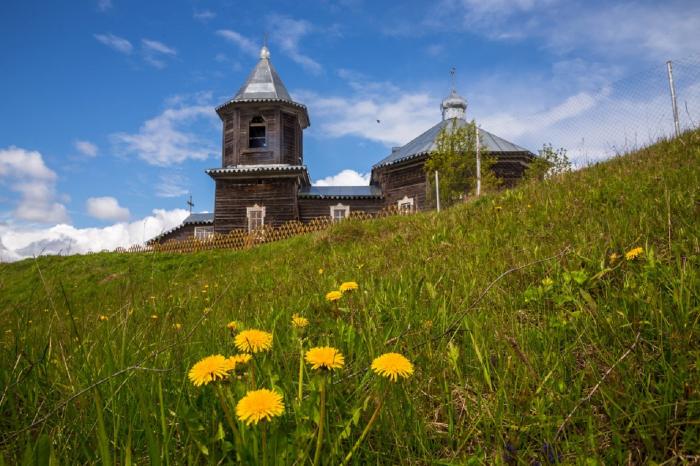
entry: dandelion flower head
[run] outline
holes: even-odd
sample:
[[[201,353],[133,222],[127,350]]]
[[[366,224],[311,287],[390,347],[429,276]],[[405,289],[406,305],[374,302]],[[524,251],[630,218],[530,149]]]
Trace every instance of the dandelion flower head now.
[[[232,369],[234,369],[238,366],[240,365],[247,364],[252,358],[251,354],[243,353],[242,354],[238,354],[230,357],[226,360],[231,364],[232,364]]]
[[[408,378],[414,371],[413,364],[404,356],[398,353],[386,353],[374,359],[371,366],[372,370],[379,375],[386,377],[396,383],[398,377]]]
[[[292,323],[293,327],[301,329],[306,327],[309,323],[308,319],[299,315],[300,314],[293,314],[292,319]]]
[[[275,391],[266,389],[250,391],[236,404],[236,415],[240,421],[244,422],[248,425],[257,423],[262,420],[270,420],[274,417],[279,416],[284,412],[284,404],[282,399],[282,395]]]
[[[249,330],[245,330],[236,335],[234,342],[236,348],[240,351],[248,353],[256,353],[268,350],[272,347],[273,336],[271,333],[255,329],[251,329]]]
[[[609,259],[611,263],[616,262],[621,257],[619,253],[613,252],[614,253],[610,254]]]
[[[327,301],[332,302],[337,301],[342,297],[342,293],[339,291],[331,291],[327,293],[325,297]]]
[[[230,321],[226,326],[226,328],[232,331],[235,331],[241,328],[241,323],[237,321]]]
[[[359,287],[357,283],[353,281],[349,281],[351,282],[346,282],[342,283],[339,289],[342,293],[344,293],[357,290]]]
[[[344,356],[335,348],[326,346],[324,347],[318,347],[312,348],[305,353],[305,360],[311,365],[313,369],[317,369],[330,370],[342,368],[344,365]]]
[[[217,380],[225,378],[231,369],[230,364],[223,355],[216,355],[205,357],[194,365],[189,372],[188,376],[191,382],[196,386],[201,386]]]
[[[108,316],[104,315],[99,315],[98,319],[101,321],[106,321],[110,318]]]
[[[633,260],[642,255],[644,251],[642,247],[637,247],[632,249],[625,254],[625,258],[628,260]]]

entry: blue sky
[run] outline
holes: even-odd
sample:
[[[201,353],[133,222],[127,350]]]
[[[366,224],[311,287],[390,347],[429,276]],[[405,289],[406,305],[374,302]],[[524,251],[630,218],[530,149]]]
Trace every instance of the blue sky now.
[[[566,2],[558,0],[453,0],[389,2],[363,0],[286,2],[85,0],[74,2],[24,1],[4,2],[0,9],[0,253],[11,259],[44,250],[65,250],[71,241],[76,252],[133,243],[181,221],[188,191],[192,193],[198,211],[213,209],[213,183],[203,170],[220,165],[220,123],[213,109],[234,94],[255,64],[265,32],[268,36],[272,62],[295,99],[308,106],[311,122],[304,139],[305,160],[313,179],[333,183],[363,182],[372,164],[439,121],[439,102],[450,90],[449,69],[457,67],[456,88],[469,101],[468,118],[476,118],[486,129],[533,150],[568,130],[561,145],[580,139],[601,140],[609,129],[609,109],[629,106],[631,113],[653,102],[648,120],[666,128],[667,100],[662,64],[667,60],[699,56],[700,4],[696,1],[646,2]],[[642,81],[623,81],[641,74],[650,76],[657,94],[645,96]],[[690,73],[685,84],[689,96],[700,77]],[[580,124],[573,119],[595,109],[597,117]],[[617,90],[613,83],[628,83]]]

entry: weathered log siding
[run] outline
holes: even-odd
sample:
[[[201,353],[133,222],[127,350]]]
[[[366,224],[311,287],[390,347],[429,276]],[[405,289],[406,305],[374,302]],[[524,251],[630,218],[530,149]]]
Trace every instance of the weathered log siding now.
[[[222,166],[261,164],[277,164],[282,163],[293,164],[300,164],[302,159],[302,131],[299,119],[299,114],[287,106],[271,103],[270,104],[254,106],[243,104],[239,107],[233,107],[221,113],[223,129],[222,142]],[[266,139],[267,147],[261,148],[249,148],[249,127],[252,119],[258,115],[264,119],[266,127]],[[282,108],[289,110],[284,112]]]
[[[385,207],[396,206],[398,201],[405,197],[414,198],[414,208],[417,210],[422,210],[432,207],[426,205],[426,192],[427,186],[424,168],[425,157],[421,158],[404,163],[392,165],[378,169],[375,178],[378,182],[384,196]]]
[[[187,225],[183,225],[171,232],[167,234],[158,240],[159,243],[163,243],[167,242],[171,240],[175,240],[179,241],[191,238],[194,236],[194,229],[196,225],[189,224]]]
[[[300,221],[307,222],[314,218],[330,216],[330,207],[338,205],[339,203],[350,207],[350,213],[357,212],[375,213],[381,210],[384,205],[382,199],[338,199],[316,198],[299,198],[299,207]]]
[[[216,183],[214,220],[216,233],[226,233],[233,229],[247,228],[247,207],[251,207],[256,204],[265,208],[265,225],[278,226],[288,221],[298,220],[297,189],[296,179],[229,180],[220,178]]]

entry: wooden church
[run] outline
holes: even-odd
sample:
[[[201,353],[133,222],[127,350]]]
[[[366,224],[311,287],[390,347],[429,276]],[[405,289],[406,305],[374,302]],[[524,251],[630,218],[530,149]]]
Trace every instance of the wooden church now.
[[[388,156],[373,166],[369,186],[313,187],[303,159],[303,130],[310,125],[308,110],[303,104],[293,101],[271,62],[269,49],[262,47],[259,61],[235,96],[215,109],[222,122],[222,167],[205,170],[215,183],[214,213],[193,213],[180,225],[153,238],[151,242],[163,242],[191,237],[206,238],[213,234],[224,234],[235,229],[254,230],[266,225],[278,226],[290,221],[308,222],[312,219],[327,216],[340,221],[354,211],[375,212],[393,205],[403,212],[411,212],[431,208],[426,202],[426,192],[429,186],[424,167],[425,160],[435,148],[435,141],[441,130],[454,122],[459,126],[467,124],[465,117],[467,102],[454,91],[441,103],[442,121],[403,146],[394,148]],[[534,156],[531,152],[481,129],[481,144],[496,161],[491,169],[509,185],[519,179]]]

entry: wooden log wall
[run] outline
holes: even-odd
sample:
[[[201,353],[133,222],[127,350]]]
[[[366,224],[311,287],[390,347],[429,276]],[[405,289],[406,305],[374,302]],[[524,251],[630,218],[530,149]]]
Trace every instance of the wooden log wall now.
[[[372,213],[376,213],[383,209],[384,205],[383,199],[341,199],[299,198],[299,208],[300,220],[303,222],[308,222],[315,218],[324,217],[330,217],[330,206],[336,206],[338,203],[349,206],[351,215],[356,212]]]
[[[164,243],[171,240],[179,241],[190,238],[194,236],[194,227],[197,225],[187,224],[188,225],[183,225],[176,229],[163,236],[159,241],[160,243]]]
[[[216,181],[215,204],[215,232],[223,234],[235,229],[247,229],[247,207],[252,207],[256,204],[265,208],[265,224],[276,226],[298,219],[297,190],[296,180],[292,178],[283,179],[265,179],[244,181],[220,179]]]
[[[302,131],[297,113],[282,111],[279,104],[272,104],[261,106],[254,106],[244,105],[239,108],[232,108],[222,115],[223,125],[222,148],[222,166],[273,163],[301,164],[302,158]],[[249,126],[252,119],[257,116],[262,116],[266,124],[266,136],[267,148],[249,148]]]
[[[417,210],[424,210],[430,207],[426,205],[426,188],[427,190],[426,176],[424,169],[425,158],[422,157],[416,160],[401,164],[391,165],[379,169],[377,174],[378,182],[384,196],[384,207],[397,206],[397,202],[405,196],[414,198],[414,208]]]

